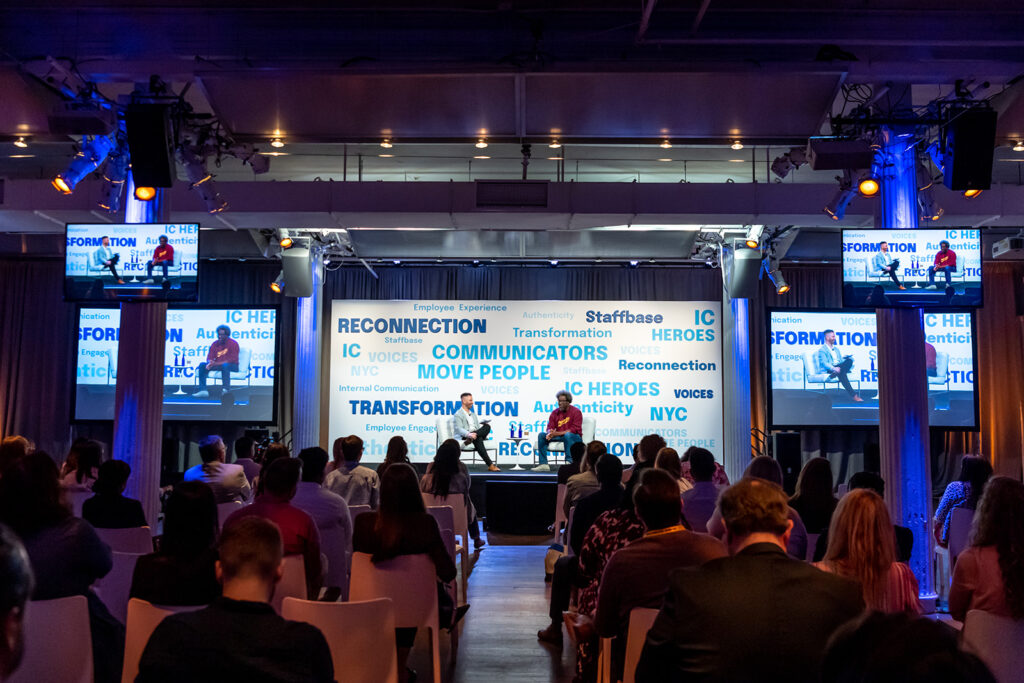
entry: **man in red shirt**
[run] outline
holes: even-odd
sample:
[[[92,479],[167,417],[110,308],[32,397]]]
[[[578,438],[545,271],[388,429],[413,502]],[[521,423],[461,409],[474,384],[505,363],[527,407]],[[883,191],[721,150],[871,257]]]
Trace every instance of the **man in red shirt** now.
[[[152,274],[154,266],[161,266],[163,273],[163,279],[166,280],[168,276],[168,267],[174,266],[174,247],[168,244],[168,239],[166,235],[159,236],[159,245],[155,248],[152,260],[147,262],[147,278],[146,283],[154,283]]]
[[[582,441],[582,412],[571,405],[572,395],[567,391],[563,390],[555,394],[559,405],[549,416],[546,432],[538,435],[537,455],[540,464],[532,470],[546,472],[551,470],[547,463],[548,446],[551,441],[562,441],[567,454],[574,443]]]
[[[230,373],[238,371],[239,367],[239,346],[231,337],[230,328],[226,325],[221,325],[217,327],[217,340],[210,345],[207,357],[207,361],[198,365],[197,371],[199,390],[192,395],[197,398],[206,398],[210,396],[206,387],[207,377],[210,371],[221,371],[222,384],[225,392],[230,389]]]
[[[946,285],[949,286],[951,282],[951,274],[957,270],[956,255],[949,247],[949,241],[944,240],[940,242],[940,251],[936,254],[933,265],[928,268],[928,287],[935,287],[935,274],[938,272],[943,272],[945,276]]]

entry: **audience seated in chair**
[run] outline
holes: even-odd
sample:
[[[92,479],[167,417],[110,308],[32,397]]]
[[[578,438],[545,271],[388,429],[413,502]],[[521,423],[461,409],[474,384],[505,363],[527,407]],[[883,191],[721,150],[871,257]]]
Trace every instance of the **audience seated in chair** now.
[[[320,537],[316,524],[309,514],[291,504],[298,487],[302,465],[300,460],[289,458],[280,458],[271,463],[262,478],[264,493],[251,504],[231,514],[224,523],[225,531],[238,521],[253,516],[269,519],[279,527],[283,542],[285,555],[301,555],[305,563],[307,594],[315,599],[318,595],[322,580],[321,551]]]
[[[949,596],[950,616],[963,622],[969,610],[980,610],[1016,620],[1024,620],[1024,510],[1024,484],[1008,477],[999,476],[989,479],[978,506],[971,546],[960,555],[955,565]]]
[[[586,445],[586,450],[580,465],[580,472],[572,476],[567,480],[565,497],[563,503],[563,511],[567,519],[571,509],[583,498],[597,491],[600,487],[596,473],[594,469],[598,459],[607,452],[605,444],[598,440],[594,440]]]
[[[240,465],[242,467],[246,477],[251,485],[261,469],[260,463],[255,458],[256,446],[255,442],[251,437],[243,436],[235,440],[233,448],[235,455],[235,460],[234,464]]]
[[[581,471],[581,466],[583,457],[586,451],[586,445],[581,441],[572,444],[569,450],[569,462],[560,465],[557,471],[557,484],[567,484],[569,478]]]
[[[690,461],[693,454],[700,451],[710,454],[710,451],[697,446],[691,446],[680,456],[682,476],[687,479],[692,483],[696,483],[691,471]],[[731,484],[723,465],[715,460],[712,454],[712,460],[714,464],[714,474],[711,481],[718,487],[723,488]]]
[[[100,540],[92,526],[88,522],[72,516],[62,503],[57,468],[52,458],[44,452],[38,451],[20,459],[5,472],[0,482],[0,521],[6,524],[21,538],[30,559],[36,581],[32,600],[47,600],[77,595],[85,596],[88,600],[94,664],[95,682],[119,681],[124,643],[124,627],[110,613],[91,587],[96,580],[108,574],[113,566],[110,548]]]
[[[668,472],[676,482],[681,496],[685,492],[693,489],[693,483],[682,476],[682,470],[680,456],[674,448],[668,447],[660,449],[655,459],[655,468]]]
[[[23,652],[23,624],[26,604],[34,589],[34,580],[28,556],[21,542],[15,533],[0,523],[0,626],[3,636],[0,640],[0,681],[4,681],[18,668]]]
[[[654,467],[657,454],[662,449],[667,446],[664,438],[657,434],[650,434],[643,437],[638,444],[633,453],[634,461],[634,465],[624,470],[623,475],[623,484],[633,477],[635,471],[644,467]]]
[[[202,482],[194,481],[177,484],[166,501],[162,535],[159,539],[159,552],[141,556],[136,564],[129,596],[163,606],[208,605],[220,596],[221,590],[215,571],[217,556],[217,510],[212,489]]]
[[[869,609],[887,612],[907,612],[919,614],[923,611],[918,598],[918,584],[909,566],[895,560],[895,540],[889,515],[884,502],[878,494],[868,489],[858,489],[847,494],[838,504],[829,529],[829,543],[824,560],[814,565],[820,569],[858,581],[861,585],[863,598]]]
[[[380,479],[375,471],[359,464],[363,454],[363,440],[357,436],[350,435],[346,437],[336,439],[333,445],[333,461],[328,467],[328,474],[325,480],[325,487],[344,498],[349,506],[360,505],[369,505],[372,509],[376,509],[379,501]]]
[[[340,596],[348,581],[348,571],[346,553],[351,551],[352,539],[352,521],[346,501],[338,495],[321,487],[325,477],[325,470],[329,457],[323,448],[312,447],[301,450],[297,457],[302,463],[302,478],[290,503],[310,515],[316,524],[320,537],[322,550],[328,559],[324,583],[328,590],[324,600],[333,601]]]
[[[572,526],[569,530],[569,544],[573,551],[556,560],[552,574],[552,584],[549,608],[550,624],[536,634],[541,641],[560,646],[563,642],[562,629],[562,613],[569,608],[572,586],[578,582],[578,559],[586,533],[600,515],[620,504],[623,498],[621,482],[622,462],[617,456],[605,453],[597,460],[596,471],[600,488],[580,501],[574,513]]]
[[[320,631],[309,624],[284,620],[268,603],[282,574],[283,547],[281,533],[272,521],[252,516],[236,520],[224,530],[220,540],[216,574],[223,587],[223,595],[206,609],[167,616],[157,627],[142,654],[137,681],[143,683],[250,681],[325,682],[334,680],[333,664],[328,645]]]
[[[131,471],[129,464],[120,460],[109,460],[100,465],[97,478],[91,489],[96,494],[84,502],[82,508],[82,517],[96,528],[119,529],[148,526],[140,501],[123,496]]]
[[[884,499],[885,483],[881,476],[873,472],[862,471],[855,474],[848,480],[848,491],[859,489],[870,489]],[[907,563],[911,557],[914,541],[913,532],[908,528],[894,524],[893,527],[896,546],[896,561]],[[818,537],[813,557],[816,562],[823,559],[828,545],[829,535],[827,528],[824,534]]]
[[[714,512],[720,492],[724,487],[715,484],[713,480],[716,469],[716,463],[710,451],[702,448],[692,447],[689,451],[689,469],[694,481],[693,488],[681,494],[683,506],[683,514],[694,532],[707,533],[707,524]]]
[[[251,488],[249,482],[241,465],[225,463],[226,447],[220,436],[210,435],[199,441],[199,453],[203,463],[186,470],[184,477],[184,481],[201,481],[209,485],[213,490],[216,502],[223,503],[238,501],[245,502],[251,497]]]
[[[377,511],[359,514],[354,521],[353,551],[370,554],[373,562],[381,562],[403,555],[426,554],[431,558],[437,571],[439,606],[439,623],[443,626],[453,625],[469,606],[465,605],[456,610],[454,596],[448,593],[447,584],[455,579],[457,572],[454,561],[445,546],[435,520],[426,512],[415,471],[409,464],[396,463],[386,470],[381,480],[380,505]],[[408,681],[411,673],[405,666],[415,638],[415,628],[397,628],[396,633],[400,680]]]
[[[875,683],[881,681],[908,683],[996,683],[995,678],[979,658],[961,648],[955,630],[940,622],[904,613],[870,612],[840,627],[833,636],[823,659],[820,683]]]
[[[811,459],[803,466],[796,482],[795,493],[789,500],[790,507],[798,512],[808,534],[820,535],[827,531],[838,502],[833,495],[833,479],[831,465],[827,458],[817,457]]]
[[[975,510],[986,482],[992,475],[993,469],[988,460],[983,457],[964,455],[961,461],[961,472],[957,481],[953,481],[947,486],[935,512],[933,529],[937,543],[947,548],[950,522],[953,509],[960,507]]]
[[[260,471],[252,481],[252,490],[254,498],[260,496],[264,493],[264,488],[262,483],[263,477],[272,463],[278,459],[291,457],[288,447],[282,443],[277,442],[273,442],[266,447],[260,459]]]
[[[11,465],[25,456],[33,452],[34,448],[31,443],[26,437],[17,435],[11,435],[0,440],[0,476],[2,476],[4,471]]]
[[[402,436],[396,435],[389,440],[384,461],[378,466],[376,471],[379,478],[387,467],[395,463],[400,463],[411,464],[408,455],[408,444]]]
[[[620,680],[630,611],[636,607],[660,608],[667,590],[670,571],[677,568],[699,566],[710,560],[728,555],[723,542],[704,534],[694,534],[680,525],[681,505],[677,483],[667,471],[655,469],[645,471],[633,495],[635,508],[646,529],[644,536],[612,554],[607,563],[599,585],[594,624],[598,637],[616,638],[612,659],[613,680]]]
[[[723,492],[720,504],[730,556],[713,560],[698,568],[676,569],[671,574],[663,607],[649,632],[636,673],[637,682],[680,681],[714,672],[714,681],[814,681],[829,637],[839,626],[858,615],[864,607],[860,588],[855,582],[820,571],[786,555],[787,538],[793,528],[786,497],[780,486],[753,477],[744,479]]]
[[[69,456],[68,460],[74,460],[74,468],[69,471],[61,478],[60,483],[65,490],[71,492],[77,492],[92,491],[92,487],[98,477],[98,471],[103,459],[103,446],[100,442],[90,439],[86,439],[77,442]]]
[[[475,509],[469,495],[471,486],[471,481],[466,465],[460,461],[461,449],[457,440],[449,439],[438,446],[433,462],[429,464],[420,484],[421,491],[443,498],[452,495],[461,495],[466,503],[468,531],[474,542],[474,547],[478,549],[484,546],[485,542],[481,536]]]

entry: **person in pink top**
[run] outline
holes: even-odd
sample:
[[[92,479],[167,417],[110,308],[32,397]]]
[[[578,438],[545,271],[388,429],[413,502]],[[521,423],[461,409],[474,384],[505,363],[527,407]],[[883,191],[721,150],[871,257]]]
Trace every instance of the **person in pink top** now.
[[[975,517],[972,545],[957,557],[949,597],[949,612],[954,619],[963,621],[969,610],[979,610],[1018,620],[1024,619],[1024,526],[1020,523],[1024,516],[1024,484],[1008,477],[998,476],[990,479],[985,488]]]
[[[205,398],[209,397],[206,385],[209,372],[220,370],[224,392],[230,390],[231,379],[230,374],[239,370],[239,344],[231,338],[231,329],[226,325],[221,325],[216,328],[217,338],[210,346],[206,362],[198,364],[197,371],[199,390],[192,395],[197,398]]]

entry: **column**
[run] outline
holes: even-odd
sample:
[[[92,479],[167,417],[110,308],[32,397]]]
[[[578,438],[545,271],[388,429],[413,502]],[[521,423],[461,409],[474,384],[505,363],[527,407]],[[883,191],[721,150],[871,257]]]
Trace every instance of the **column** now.
[[[931,511],[931,480],[929,450],[927,382],[924,355],[923,319],[920,309],[877,309],[879,392],[879,431],[882,475],[886,482],[887,505],[894,522],[908,527],[913,531],[915,540],[910,565],[918,581],[922,602],[929,611],[934,611],[935,597],[933,563],[933,540],[930,527]],[[881,228],[886,229],[915,229],[918,225],[915,137],[911,134],[886,129],[882,131],[882,146],[879,153],[884,155],[881,188]]]
[[[292,448],[295,453],[304,448],[320,445],[320,414],[321,410],[320,391],[322,339],[323,279],[324,272],[320,254],[316,253],[312,256],[313,292],[311,296],[298,298],[295,339],[296,345],[294,384]]]
[[[155,530],[159,511],[159,493],[162,443],[162,411],[165,337],[167,304],[163,301],[121,304],[117,378],[115,394],[114,434],[111,457],[128,462],[132,471],[125,494],[141,501],[149,526]],[[140,202],[134,198],[134,184],[130,173],[125,190],[128,194],[125,219],[127,223],[147,223],[160,222],[164,207],[162,190],[157,190],[157,196],[149,202]]]
[[[722,322],[723,346],[723,450],[720,456],[730,480],[738,482],[751,458],[751,414],[749,308],[749,299],[741,298],[729,300],[728,292],[723,292]]]

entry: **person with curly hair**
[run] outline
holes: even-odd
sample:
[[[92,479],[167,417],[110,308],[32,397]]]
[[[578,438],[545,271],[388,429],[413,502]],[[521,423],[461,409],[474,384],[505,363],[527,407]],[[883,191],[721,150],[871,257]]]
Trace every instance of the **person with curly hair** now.
[[[949,597],[950,615],[962,622],[968,610],[980,610],[1019,620],[1024,618],[1024,526],[1020,523],[1024,516],[1024,484],[1008,477],[999,476],[991,478],[984,490],[974,521],[971,546],[959,556],[954,571]]]

